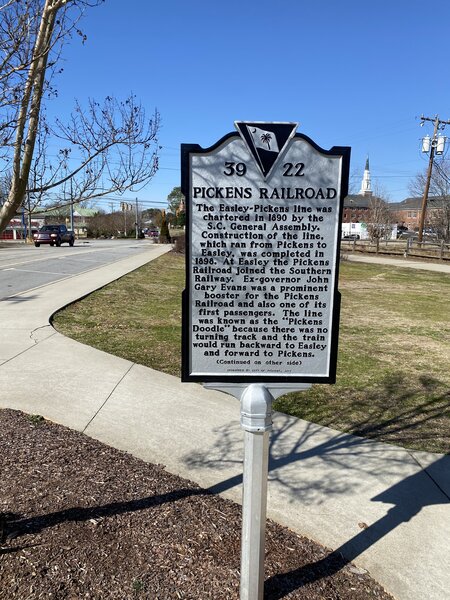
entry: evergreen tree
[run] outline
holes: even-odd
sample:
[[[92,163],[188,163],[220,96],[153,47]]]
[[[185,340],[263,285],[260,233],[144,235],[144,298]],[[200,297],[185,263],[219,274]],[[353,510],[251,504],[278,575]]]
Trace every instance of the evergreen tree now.
[[[159,242],[162,243],[171,243],[170,233],[168,227],[166,214],[164,210],[162,212],[162,219],[160,231]]]

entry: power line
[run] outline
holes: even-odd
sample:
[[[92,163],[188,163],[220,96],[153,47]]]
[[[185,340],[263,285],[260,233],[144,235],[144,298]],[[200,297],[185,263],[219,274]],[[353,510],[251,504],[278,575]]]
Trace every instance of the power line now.
[[[106,203],[110,204],[112,202],[120,204],[120,202],[135,202],[135,198],[129,198],[121,196],[119,197],[104,196],[93,200],[93,202],[100,203]],[[139,199],[140,204],[152,205],[156,204],[159,205],[167,205],[167,201],[152,200],[144,199]]]

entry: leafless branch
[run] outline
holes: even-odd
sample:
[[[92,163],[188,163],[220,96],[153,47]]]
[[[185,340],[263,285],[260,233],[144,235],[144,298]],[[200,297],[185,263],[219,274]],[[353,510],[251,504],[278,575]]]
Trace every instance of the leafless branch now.
[[[85,38],[77,25],[86,8],[100,4],[104,0],[9,0],[0,6],[0,137],[3,172],[10,173],[9,196],[0,208],[0,231],[5,228],[10,219],[26,198],[28,207],[49,201],[51,194],[83,200],[95,198],[114,192],[119,194],[145,184],[155,173],[158,167],[158,133],[160,124],[158,111],[148,120],[143,108],[132,94],[122,102],[110,96],[101,104],[91,99],[85,109],[78,101],[68,123],[57,121],[52,127],[46,121],[42,105],[45,95],[53,93],[52,77],[58,70],[58,62],[66,40],[75,32]],[[49,137],[60,142],[61,146],[56,156],[50,157],[47,150]]]

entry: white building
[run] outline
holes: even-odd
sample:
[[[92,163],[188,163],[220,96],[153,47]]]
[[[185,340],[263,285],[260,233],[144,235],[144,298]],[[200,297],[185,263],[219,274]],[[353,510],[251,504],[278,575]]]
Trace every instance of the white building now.
[[[359,192],[359,195],[366,196],[372,196],[373,193],[371,188],[371,184],[369,164],[369,158],[367,155],[366,161],[365,168],[361,185],[361,188]]]

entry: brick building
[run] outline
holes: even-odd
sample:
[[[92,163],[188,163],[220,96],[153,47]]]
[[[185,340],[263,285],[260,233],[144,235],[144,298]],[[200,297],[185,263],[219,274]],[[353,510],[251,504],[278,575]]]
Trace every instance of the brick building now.
[[[343,216],[342,222],[347,223],[352,223],[367,222],[367,218],[370,208],[370,203],[373,197],[371,196],[364,196],[357,194],[359,195],[349,195],[344,199]]]
[[[410,197],[400,202],[392,203],[389,206],[397,222],[405,225],[410,230],[414,231],[419,229],[419,225],[422,205],[422,197]],[[444,210],[448,211],[448,208],[443,208],[450,203],[450,198],[429,197],[427,203],[427,208],[425,222],[425,226],[433,225],[438,219],[439,212]]]

